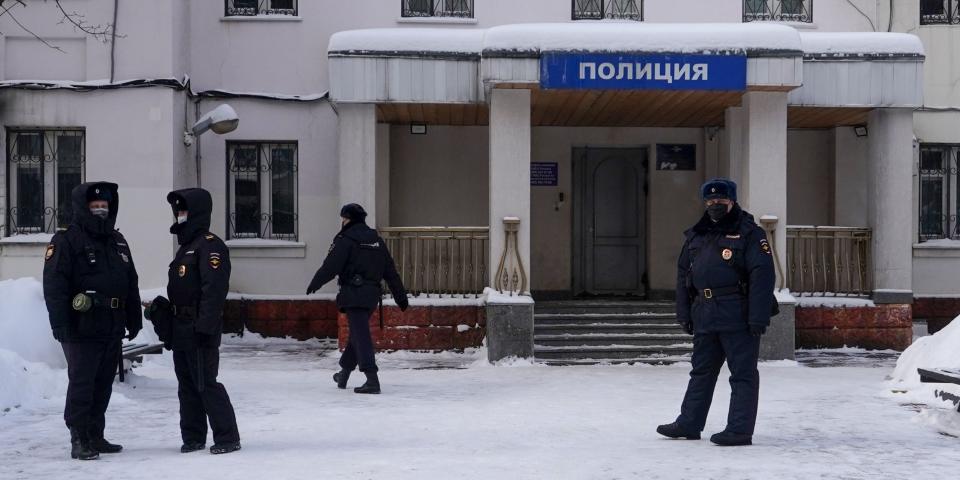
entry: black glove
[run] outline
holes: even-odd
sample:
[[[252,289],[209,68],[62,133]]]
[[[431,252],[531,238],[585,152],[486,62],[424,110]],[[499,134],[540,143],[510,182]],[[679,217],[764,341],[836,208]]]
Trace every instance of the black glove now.
[[[138,334],[141,329],[139,328],[135,328],[131,329],[129,328],[127,329],[128,333],[129,334],[125,337],[129,340],[133,340]]]
[[[750,332],[754,337],[759,337],[766,333],[766,326],[750,324],[749,328]]]
[[[320,286],[315,285],[312,281],[307,288],[306,293],[307,295],[311,295],[319,290]]]
[[[67,327],[56,327],[52,329],[52,333],[55,340],[59,342],[63,342],[66,338],[67,334]]]
[[[692,322],[681,322],[680,325],[684,331],[685,332],[689,335],[693,335],[693,329]]]
[[[408,299],[406,295],[399,297],[395,299],[398,307],[399,307],[402,312],[407,310],[409,307],[409,303]]]

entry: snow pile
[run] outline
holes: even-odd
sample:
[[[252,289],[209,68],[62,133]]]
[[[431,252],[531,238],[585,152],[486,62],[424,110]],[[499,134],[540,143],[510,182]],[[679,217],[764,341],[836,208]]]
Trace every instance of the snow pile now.
[[[808,54],[837,56],[860,55],[924,55],[924,46],[918,37],[912,34],[880,32],[826,33],[802,32],[800,36],[804,53]]]
[[[897,366],[892,375],[892,381],[895,387],[902,389],[916,388],[922,386],[917,368],[940,368],[955,369],[960,368],[960,320],[956,319],[946,327],[933,335],[919,338],[901,355],[897,362]]]
[[[466,30],[439,28],[381,28],[344,31],[332,34],[328,46],[328,53],[359,54],[371,52],[403,52],[407,53],[430,52],[442,52],[478,55],[481,50],[485,31],[481,29],[470,29]]]
[[[52,337],[40,282],[31,278],[0,281],[0,413],[15,408],[28,407],[53,397],[61,397],[65,394],[66,382],[65,360],[59,344]]]

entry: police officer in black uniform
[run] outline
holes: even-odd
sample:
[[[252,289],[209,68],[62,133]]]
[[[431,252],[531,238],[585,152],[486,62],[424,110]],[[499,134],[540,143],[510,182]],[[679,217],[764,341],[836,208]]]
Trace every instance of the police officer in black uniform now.
[[[212,197],[205,189],[191,188],[172,192],[167,197],[176,220],[169,231],[177,236],[180,247],[169,267],[167,292],[170,299],[157,298],[160,304],[169,305],[166,313],[169,318],[170,330],[161,338],[172,346],[180,406],[180,424],[183,443],[181,453],[188,453],[205,448],[208,418],[213,433],[214,445],[209,449],[212,454],[230,453],[241,448],[235,413],[225,387],[217,381],[219,365],[219,349],[223,325],[222,314],[228,291],[231,268],[228,249],[221,239],[209,232],[212,207]]]
[[[121,342],[126,329],[128,339],[134,338],[143,326],[137,274],[128,244],[122,235],[114,229],[119,204],[118,185],[106,182],[93,182],[76,186],[72,192],[73,219],[68,228],[55,234],[46,250],[43,278],[44,295],[54,338],[61,343],[68,366],[69,383],[64,414],[64,418],[71,435],[71,458],[89,460],[98,458],[100,453],[118,453],[122,447],[104,439],[105,415],[112,392],[112,383],[121,358]]]
[[[385,280],[401,311],[405,311],[408,306],[407,295],[392,258],[382,238],[364,222],[367,214],[359,204],[347,204],[340,210],[342,229],[335,239],[326,258],[307,288],[307,294],[313,294],[336,276],[340,289],[337,299],[338,308],[347,315],[349,326],[349,342],[339,361],[341,371],[332,376],[339,389],[345,389],[351,372],[358,367],[366,375],[366,382],[353,391],[363,394],[380,394],[380,386],[369,322],[374,308],[382,298],[381,282]]]
[[[706,212],[697,224],[685,233],[686,240],[678,261],[677,319],[686,331],[694,335],[694,347],[689,385],[681,407],[681,413],[674,423],[659,426],[657,430],[662,435],[673,438],[699,439],[705,424],[719,373],[725,359],[731,372],[730,382],[732,390],[726,430],[710,437],[714,444],[726,446],[751,445],[757,414],[759,382],[757,366],[760,341],[777,306],[774,298],[775,274],[771,252],[765,233],[754,221],[753,217],[737,204],[736,183],[719,177],[707,182],[701,187],[701,197],[705,203]]]

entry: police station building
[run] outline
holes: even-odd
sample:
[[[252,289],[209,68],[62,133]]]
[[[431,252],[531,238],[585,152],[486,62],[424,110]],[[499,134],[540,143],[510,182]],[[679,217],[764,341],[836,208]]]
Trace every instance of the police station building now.
[[[905,348],[910,343],[912,318],[939,319],[959,313],[956,173],[960,118],[949,64],[956,59],[956,5],[941,12],[922,0],[895,11],[864,1],[865,14],[827,0],[619,1],[380,0],[340,9],[293,1],[174,2],[119,10],[117,49],[43,23],[42,5],[21,13],[69,48],[65,57],[25,37],[10,36],[7,20],[0,19],[3,46],[0,120],[6,129],[0,279],[39,275],[45,243],[62,219],[69,187],[85,179],[120,183],[119,227],[131,244],[145,287],[160,287],[174,248],[164,196],[171,189],[199,185],[214,193],[214,232],[228,240],[233,261],[231,320],[251,330],[302,337],[344,335],[329,295],[299,297],[339,228],[340,204],[359,202],[390,245],[408,288],[421,294],[404,316],[388,307],[380,348],[460,348],[477,345],[486,335],[493,358],[512,353],[550,358],[619,358],[682,353],[684,343],[668,334],[623,352],[593,337],[559,342],[584,328],[565,316],[614,314],[669,319],[682,233],[703,214],[697,188],[709,177],[728,177],[739,183],[739,201],[768,232],[776,259],[783,312],[774,320],[769,357],[789,358],[795,345]],[[220,103],[229,103],[241,117],[233,133],[185,139],[184,129]],[[112,2],[95,0],[93,14],[112,15]],[[651,333],[624,325],[612,334]]]

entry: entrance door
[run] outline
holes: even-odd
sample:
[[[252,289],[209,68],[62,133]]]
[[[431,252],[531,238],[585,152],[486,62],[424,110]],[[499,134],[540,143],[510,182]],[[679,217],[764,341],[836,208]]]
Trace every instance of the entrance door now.
[[[642,148],[619,149],[613,148],[586,148],[574,150],[574,294],[645,296],[646,250],[646,186],[647,150]]]

